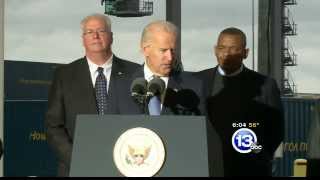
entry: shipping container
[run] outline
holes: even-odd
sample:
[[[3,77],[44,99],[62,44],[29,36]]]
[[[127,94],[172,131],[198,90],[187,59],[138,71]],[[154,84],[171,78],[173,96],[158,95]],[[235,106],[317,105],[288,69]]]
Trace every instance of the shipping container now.
[[[282,152],[282,157],[277,157],[275,160],[273,170],[273,176],[293,176],[293,164],[295,159],[307,158],[308,144],[308,138],[310,126],[311,121],[316,118],[316,113],[320,113],[316,110],[320,105],[320,94],[297,94],[293,96],[282,97],[282,105],[283,103],[285,121],[284,138],[280,151]]]

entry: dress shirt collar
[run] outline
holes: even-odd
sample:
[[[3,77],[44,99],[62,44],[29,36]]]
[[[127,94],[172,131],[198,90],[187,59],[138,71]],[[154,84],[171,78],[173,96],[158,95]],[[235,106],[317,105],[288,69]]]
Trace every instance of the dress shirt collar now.
[[[99,68],[97,67],[102,67],[104,69],[104,73],[106,76],[106,72],[110,70],[111,70],[113,58],[113,53],[110,57],[104,64],[100,65],[95,64],[94,62],[87,57],[86,56],[89,67],[90,71],[92,77],[94,77],[96,73],[98,73],[97,69]]]
[[[223,76],[230,77],[235,76],[239,74],[243,71],[244,65],[242,64],[240,68],[234,72],[228,75],[227,75],[223,69],[222,70],[221,66],[218,66],[218,71],[221,76]]]
[[[147,65],[145,62],[144,67],[144,77],[148,82],[152,80],[154,78],[154,74],[153,73]],[[167,77],[161,76],[160,78],[165,82],[167,88],[169,77]]]
[[[105,63],[99,66],[98,65],[94,63],[87,57],[87,61],[89,66],[90,73],[93,86],[94,88],[95,86],[96,79],[99,73],[98,70],[97,72],[98,67],[100,67],[104,68],[103,73],[105,75],[107,82],[107,91],[108,91],[110,83],[111,73],[112,68],[113,54]]]

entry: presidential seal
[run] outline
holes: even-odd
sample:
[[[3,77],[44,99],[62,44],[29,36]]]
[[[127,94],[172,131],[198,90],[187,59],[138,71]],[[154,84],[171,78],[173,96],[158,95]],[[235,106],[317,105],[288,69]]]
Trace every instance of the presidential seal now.
[[[155,175],[161,168],[164,162],[165,158],[165,149],[162,141],[158,135],[154,132],[149,129],[145,128],[137,127],[128,130],[121,135],[118,139],[114,147],[113,156],[115,164],[122,175],[129,177],[150,177]]]

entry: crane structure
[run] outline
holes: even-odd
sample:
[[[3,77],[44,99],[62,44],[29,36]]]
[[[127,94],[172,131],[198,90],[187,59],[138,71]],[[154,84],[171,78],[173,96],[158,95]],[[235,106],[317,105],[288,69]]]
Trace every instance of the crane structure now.
[[[259,22],[258,57],[258,71],[263,74],[267,75],[273,78],[277,81],[279,87],[282,95],[286,95],[293,96],[296,92],[296,86],[287,67],[296,66],[297,56],[293,49],[291,45],[288,37],[291,36],[297,35],[297,26],[294,22],[288,6],[297,4],[296,0],[281,0],[277,1],[269,0],[259,0]]]
[[[283,0],[283,11],[282,22],[283,42],[283,49],[282,47],[283,55],[283,78],[283,94],[286,95],[292,95],[296,93],[296,86],[292,78],[288,69],[288,67],[295,66],[297,65],[297,55],[294,51],[291,45],[288,37],[297,35],[297,25],[294,21],[292,17],[292,15],[288,6],[297,4],[296,0]]]
[[[150,0],[101,0],[101,5],[105,5],[105,14],[111,15],[119,17],[136,17],[149,16],[153,14],[153,2]]]
[[[118,17],[134,17],[151,16],[153,13],[153,1],[151,0],[101,0],[101,5],[105,5],[105,14]],[[181,34],[181,0],[166,0],[166,20],[171,22],[177,26],[179,31],[179,34]],[[177,42],[177,46],[176,51],[177,61],[175,61],[174,68],[177,71],[183,71],[183,65],[181,61],[181,39],[179,38]]]

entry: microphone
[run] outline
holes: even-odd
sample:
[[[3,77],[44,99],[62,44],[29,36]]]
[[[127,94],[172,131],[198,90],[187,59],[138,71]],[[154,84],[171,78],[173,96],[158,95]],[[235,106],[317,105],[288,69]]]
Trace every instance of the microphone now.
[[[147,88],[147,97],[150,97],[162,94],[164,92],[165,88],[165,83],[161,78],[157,77],[154,78],[148,83]]]
[[[145,99],[145,97],[147,86],[147,82],[144,78],[140,77],[141,78],[136,78],[132,83],[130,89],[131,95],[138,103],[143,104]]]

